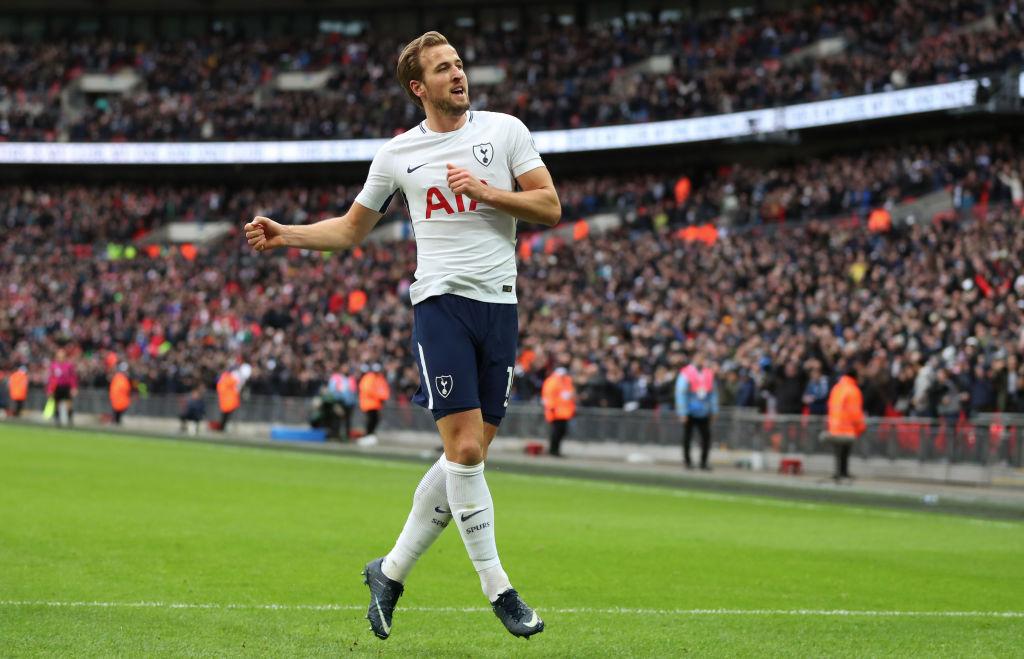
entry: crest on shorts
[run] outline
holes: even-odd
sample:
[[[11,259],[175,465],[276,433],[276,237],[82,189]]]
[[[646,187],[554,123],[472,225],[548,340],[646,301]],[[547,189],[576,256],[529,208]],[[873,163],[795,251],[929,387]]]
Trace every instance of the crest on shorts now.
[[[435,376],[435,385],[438,392],[442,397],[447,398],[451,392],[454,384],[453,377],[450,375]]]
[[[489,166],[494,156],[493,148],[491,143],[484,143],[484,144],[473,145],[473,155],[482,165]]]

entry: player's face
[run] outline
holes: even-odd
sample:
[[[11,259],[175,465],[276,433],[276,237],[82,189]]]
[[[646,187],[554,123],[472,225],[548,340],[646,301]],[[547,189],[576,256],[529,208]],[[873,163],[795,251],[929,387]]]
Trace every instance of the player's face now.
[[[420,55],[424,71],[423,75],[424,79],[419,85],[423,92],[420,97],[425,105],[430,104],[440,113],[452,116],[459,116],[467,112],[470,106],[468,80],[463,69],[463,64],[456,51],[451,45],[444,44],[426,49]]]

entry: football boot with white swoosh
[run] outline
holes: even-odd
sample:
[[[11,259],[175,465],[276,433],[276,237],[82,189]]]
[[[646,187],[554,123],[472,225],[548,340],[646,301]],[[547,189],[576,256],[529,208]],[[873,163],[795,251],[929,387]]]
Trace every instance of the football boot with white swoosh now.
[[[393,614],[398,600],[404,592],[404,585],[389,578],[383,573],[382,566],[383,558],[372,560],[363,570],[364,582],[370,589],[370,600],[367,616],[374,634],[381,639],[387,639],[391,631]]]
[[[543,621],[538,617],[537,613],[523,601],[515,589],[510,588],[499,595],[497,600],[491,604],[496,615],[512,635],[519,637],[528,638],[533,635],[542,632],[545,626]]]

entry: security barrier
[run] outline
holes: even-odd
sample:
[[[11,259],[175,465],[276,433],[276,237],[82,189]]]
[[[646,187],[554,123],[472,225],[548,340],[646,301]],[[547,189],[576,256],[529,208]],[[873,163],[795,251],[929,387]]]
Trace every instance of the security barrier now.
[[[1023,466],[1021,444],[1024,439],[1024,415],[984,414],[971,419],[945,420],[930,418],[889,417],[868,419],[867,432],[854,443],[853,454],[865,458],[916,459],[922,462]],[[742,408],[727,408],[713,420],[712,435],[715,447],[772,453],[825,454],[832,450],[826,434],[827,423],[824,416],[768,415]],[[617,409],[581,408],[571,423],[570,438],[587,442],[623,442],[640,445],[679,446],[683,427],[673,412],[666,410],[638,410],[629,412]],[[273,396],[247,396],[231,422],[302,425],[307,423],[312,409],[309,399]],[[544,439],[548,432],[540,404],[512,403],[502,425],[502,436]],[[382,413],[382,429],[434,432],[435,426],[429,412],[416,406],[389,404]],[[134,399],[128,416],[177,418],[181,413],[184,395],[156,395]],[[82,390],[75,404],[76,411],[95,414],[110,413],[106,390]],[[42,391],[32,390],[28,402],[28,410],[41,410],[46,400]],[[219,420],[220,414],[215,395],[206,397],[207,420]],[[354,427],[362,425],[361,415],[357,412]]]

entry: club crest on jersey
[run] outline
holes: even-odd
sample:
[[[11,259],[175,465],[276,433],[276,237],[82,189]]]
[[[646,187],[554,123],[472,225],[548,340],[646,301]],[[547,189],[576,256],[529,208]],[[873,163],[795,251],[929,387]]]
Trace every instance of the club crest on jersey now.
[[[473,145],[473,155],[482,165],[489,166],[494,156],[493,148],[491,143]]]
[[[450,375],[435,376],[435,385],[438,392],[442,397],[447,398],[453,389],[453,377]]]

